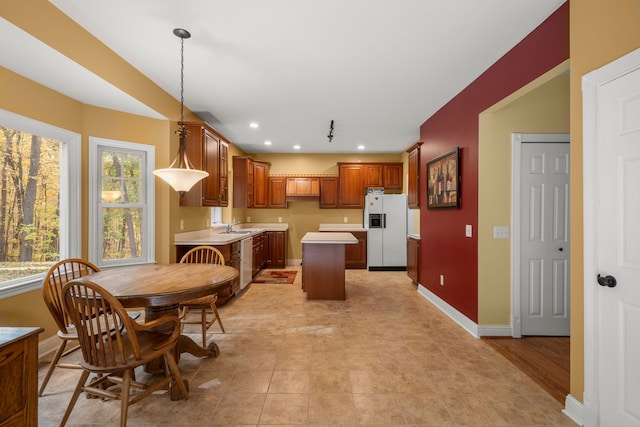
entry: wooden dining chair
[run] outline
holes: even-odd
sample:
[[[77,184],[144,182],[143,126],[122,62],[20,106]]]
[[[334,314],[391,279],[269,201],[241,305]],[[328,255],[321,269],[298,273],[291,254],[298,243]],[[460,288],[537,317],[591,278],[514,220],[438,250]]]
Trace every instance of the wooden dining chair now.
[[[217,321],[223,333],[226,333],[218,311],[216,305],[217,297],[217,293],[186,301],[180,304],[180,317],[183,324],[200,324],[201,326],[203,347],[206,347],[206,331]],[[217,248],[207,245],[194,247],[190,250],[181,258],[180,263],[203,263],[224,265],[225,263],[223,255]],[[200,310],[200,321],[186,319],[189,309],[195,309]],[[211,315],[208,320],[207,314]]]
[[[99,268],[91,263],[81,259],[71,258],[69,259],[61,260],[50,268],[45,277],[42,290],[44,301],[55,321],[59,329],[57,335],[61,341],[53,356],[39,391],[39,396],[42,396],[55,368],[77,369],[81,369],[80,364],[60,363],[60,358],[78,349],[77,345],[73,346],[65,353],[68,343],[77,341],[77,334],[75,328],[65,310],[64,307],[62,290],[64,285],[71,280],[85,276],[99,271]]]
[[[184,400],[189,398],[187,389],[181,375],[174,356],[174,348],[180,336],[180,319],[174,315],[166,315],[151,321],[141,324],[134,321],[119,301],[106,290],[87,278],[72,280],[64,286],[63,291],[65,309],[76,327],[77,335],[83,357],[81,364],[83,371],[74,391],[60,425],[65,425],[81,392],[105,399],[121,399],[120,426],[126,426],[128,407],[138,402],[155,391],[168,386],[170,395],[176,395],[174,388],[177,387]],[[152,383],[135,382],[134,369],[159,358],[163,358],[165,376]],[[87,383],[90,374],[97,375]],[[131,389],[139,390],[139,393],[131,393]],[[122,325],[115,329],[112,325]]]

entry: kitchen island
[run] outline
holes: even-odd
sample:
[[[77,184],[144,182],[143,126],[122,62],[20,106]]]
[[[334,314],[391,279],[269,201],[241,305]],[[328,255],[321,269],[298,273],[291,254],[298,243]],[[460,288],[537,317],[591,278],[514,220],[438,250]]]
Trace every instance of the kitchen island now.
[[[309,232],[301,239],[302,247],[302,290],[307,293],[307,300],[342,300],[346,299],[345,286],[345,244],[358,244],[358,239],[348,232]]]

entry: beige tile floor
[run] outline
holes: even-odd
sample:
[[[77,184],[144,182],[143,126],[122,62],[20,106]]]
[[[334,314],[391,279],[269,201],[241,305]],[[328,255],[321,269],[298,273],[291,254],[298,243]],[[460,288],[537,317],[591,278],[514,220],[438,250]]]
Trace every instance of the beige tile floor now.
[[[171,401],[166,393],[152,395],[129,409],[129,426],[181,425],[202,426],[568,426],[576,425],[561,412],[563,406],[487,345],[471,336],[419,295],[404,272],[371,272],[349,269],[346,273],[347,301],[306,301],[299,272],[293,285],[252,284],[240,296],[220,310],[227,334],[221,334],[214,324],[208,338],[215,340],[222,352],[218,358],[202,359],[183,354],[179,364],[184,376],[190,383],[190,400]],[[79,374],[71,370],[57,370],[39,402],[39,426],[58,426]],[[80,397],[67,425],[80,426],[116,425],[119,420],[119,403]],[[197,325],[186,330],[199,343]]]

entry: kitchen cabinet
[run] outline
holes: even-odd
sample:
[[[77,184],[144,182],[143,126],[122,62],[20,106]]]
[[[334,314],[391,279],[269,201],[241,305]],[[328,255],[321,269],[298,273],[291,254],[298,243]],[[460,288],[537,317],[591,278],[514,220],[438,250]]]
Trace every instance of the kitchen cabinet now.
[[[351,231],[351,234],[358,239],[358,243],[356,244],[345,245],[345,268],[352,269],[363,269],[367,268],[367,231]]]
[[[36,327],[0,327],[0,385],[2,389],[2,399],[0,399],[0,426],[14,426],[37,427],[38,423],[38,336],[44,329]]]
[[[198,182],[180,198],[180,206],[228,206],[228,192],[227,188],[228,172],[227,158],[228,148],[227,142],[222,139],[212,128],[203,123],[187,122],[186,127],[188,134],[186,138],[186,149],[189,159],[195,168],[207,171],[209,176]]]
[[[351,208],[362,209],[364,202],[363,169],[362,164],[338,163],[339,171],[338,208]]]
[[[269,208],[287,208],[286,193],[286,178],[282,177],[269,177]]]
[[[211,245],[221,252],[225,260],[225,264],[240,270],[241,266],[240,259],[240,242],[238,241],[232,243],[221,245]],[[229,285],[229,287],[217,292],[218,298],[215,306],[220,306],[227,302],[231,298],[235,296],[240,289],[239,277],[236,277]],[[191,249],[198,245],[176,245],[176,262],[179,262],[182,257]]]
[[[338,177],[320,177],[319,179],[320,193],[319,208],[338,208]]]
[[[423,142],[418,142],[407,150],[408,156],[408,183],[407,194],[408,208],[413,209],[419,208],[420,159],[420,148]]]
[[[313,177],[286,177],[286,197],[318,197],[320,192],[319,183],[319,178]]]
[[[269,180],[268,182],[270,163],[254,160],[246,156],[233,156],[233,172],[234,176],[233,183],[234,194],[233,199],[233,208],[267,208],[269,203]]]
[[[349,244],[345,246],[345,268],[350,269],[362,269],[367,268],[367,231],[355,231],[346,227],[335,228],[331,226],[321,224],[320,228],[320,232],[347,232],[352,234],[357,240],[357,244]]]
[[[285,268],[286,264],[287,233],[287,231],[268,231],[264,233],[266,234],[267,255],[265,263],[265,267]]]
[[[384,187],[384,168],[382,164],[364,164],[363,167],[363,173],[364,187]]]
[[[220,185],[219,192],[220,195],[219,204],[220,207],[227,207],[229,202],[228,193],[228,174],[229,166],[228,161],[229,161],[228,157],[229,147],[227,141],[220,140],[219,151],[219,187]]]
[[[394,190],[401,191],[403,187],[403,163],[383,163],[383,186],[386,191],[394,192]]]
[[[419,284],[419,273],[420,251],[420,239],[418,238],[409,236],[407,239],[407,274],[414,284]]]
[[[253,236],[253,258],[252,273],[252,277],[255,277],[261,269],[263,269],[266,263],[268,246],[266,244],[266,233],[260,233],[260,234]]]
[[[255,161],[254,160],[253,165],[254,170],[253,175],[254,180],[253,191],[254,191],[253,204],[254,208],[268,208],[268,186],[269,170],[270,164],[265,162]]]
[[[339,208],[363,208],[363,198],[367,188],[371,187],[384,188],[385,192],[394,193],[398,193],[402,191],[403,185],[403,164],[400,162],[383,162],[379,163],[338,163],[339,169],[339,190],[338,192]]]

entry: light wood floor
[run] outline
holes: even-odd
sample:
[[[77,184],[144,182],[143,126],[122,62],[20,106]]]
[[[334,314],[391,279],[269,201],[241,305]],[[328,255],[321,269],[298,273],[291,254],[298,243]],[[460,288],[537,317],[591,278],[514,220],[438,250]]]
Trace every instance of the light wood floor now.
[[[507,337],[489,338],[484,338],[485,342],[510,361],[542,387],[562,404],[569,392],[570,382],[570,362],[569,353],[570,337],[537,337],[533,336],[516,339]]]
[[[307,301],[300,287],[300,267],[294,284],[252,284],[237,298],[219,310],[227,333],[223,334],[213,325],[207,341],[216,341],[222,353],[216,358],[202,359],[183,354],[178,364],[189,383],[190,400],[171,401],[166,393],[153,394],[129,408],[129,426],[339,426],[343,427],[404,426],[576,426],[562,413],[563,405],[484,341],[474,338],[419,294],[405,272],[370,272],[363,270],[347,270],[346,301]],[[53,375],[44,396],[38,399],[39,427],[51,427],[59,424],[79,375],[76,370],[57,370]],[[69,426],[112,426],[119,420],[119,403],[81,397],[71,415]],[[196,325],[184,330],[199,342],[201,338]],[[81,357],[78,351],[69,357]],[[41,380],[45,370],[39,369]]]

